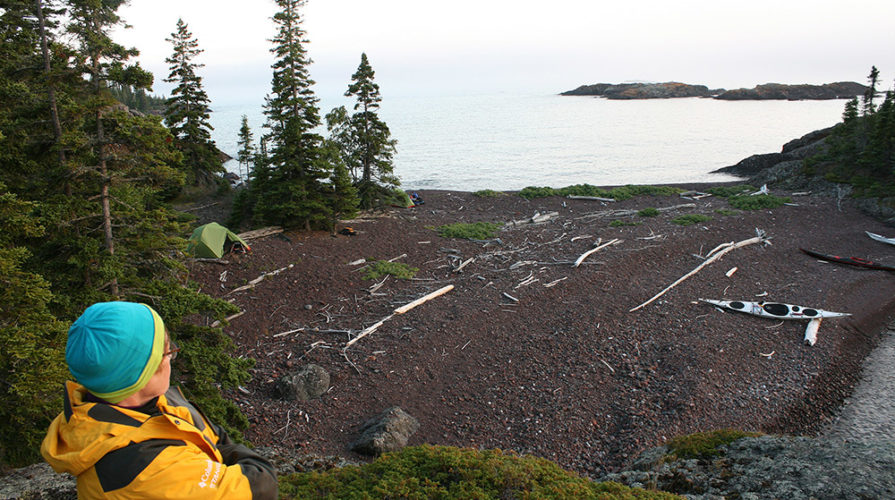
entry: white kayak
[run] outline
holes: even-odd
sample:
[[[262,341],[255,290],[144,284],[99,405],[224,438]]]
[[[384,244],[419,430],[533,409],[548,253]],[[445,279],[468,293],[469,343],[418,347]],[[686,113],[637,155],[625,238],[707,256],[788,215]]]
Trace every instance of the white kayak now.
[[[895,245],[895,238],[887,238],[881,235],[867,231],[864,232],[871,238],[878,241],[890,244]]]
[[[819,309],[787,304],[770,302],[732,301],[704,299],[699,300],[719,307],[763,317],[785,320],[809,320],[819,318],[835,318],[851,316],[851,313],[844,313],[828,311]]]

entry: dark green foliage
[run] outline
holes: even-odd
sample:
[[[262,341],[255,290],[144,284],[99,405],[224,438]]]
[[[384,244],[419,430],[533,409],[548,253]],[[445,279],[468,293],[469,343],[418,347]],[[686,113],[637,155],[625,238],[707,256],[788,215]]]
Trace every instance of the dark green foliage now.
[[[382,260],[378,260],[368,265],[364,274],[363,279],[368,280],[378,279],[388,275],[394,276],[395,278],[408,280],[414,277],[419,270],[418,268],[411,267],[407,264]]]
[[[659,215],[660,211],[657,209],[652,207],[648,207],[638,211],[637,215],[641,216],[642,217],[654,217]]]
[[[332,166],[321,160],[322,137],[314,131],[320,124],[318,100],[312,89],[314,82],[310,77],[308,67],[311,62],[305,47],[306,41],[299,9],[305,4],[304,0],[276,0],[280,10],[272,17],[278,31],[272,40],[274,58],[271,91],[265,102],[266,127],[269,131],[262,139],[262,152],[256,160],[250,179],[249,194],[244,198],[243,209],[250,214],[252,224],[273,224],[288,227],[302,227],[307,230],[317,227],[327,227],[331,222],[326,182],[330,178]]]
[[[6,192],[6,187],[0,182],[0,256],[0,398],[3,402],[0,408],[0,463],[22,466],[40,459],[38,450],[46,428],[61,408],[63,383],[68,375],[64,360],[65,325],[56,319],[48,308],[53,296],[48,282],[40,275],[24,268],[31,254],[25,247],[16,245],[27,239],[43,237],[44,229],[35,216],[36,204],[19,200],[15,194]]]
[[[280,496],[285,499],[298,498],[359,498],[382,499],[393,498],[442,499],[554,498],[620,500],[681,498],[668,493],[631,488],[610,482],[597,483],[562,469],[553,462],[532,456],[522,456],[499,450],[481,450],[422,445],[383,455],[372,463],[361,466],[348,466],[324,472],[298,473],[280,479]]]
[[[167,41],[172,43],[174,52],[166,61],[170,66],[170,75],[163,81],[176,84],[167,102],[165,110],[165,121],[176,141],[177,146],[183,153],[187,169],[190,173],[190,183],[195,184],[201,182],[208,183],[212,178],[212,174],[224,172],[223,166],[217,154],[217,149],[211,139],[210,110],[210,101],[202,85],[202,78],[196,74],[196,70],[204,66],[193,61],[202,52],[192,34],[182,19],[178,19],[175,31]]]
[[[477,223],[457,223],[440,226],[436,229],[440,236],[446,238],[475,239],[483,240],[493,238],[496,232],[503,224],[497,223],[475,222]]]
[[[739,184],[741,185],[729,186],[721,186],[710,188],[706,191],[712,195],[726,198],[739,195],[748,194],[756,191],[756,188],[747,184]]]
[[[484,198],[495,197],[505,196],[506,194],[505,192],[492,190],[490,189],[484,189],[486,190],[481,190],[471,193],[475,196]]]
[[[720,447],[745,437],[756,437],[762,434],[732,429],[724,429],[707,432],[703,432],[684,436],[676,437],[665,443],[669,450],[667,457],[672,460],[677,459],[709,459],[721,454]]]
[[[776,208],[791,202],[791,198],[787,197],[779,197],[772,195],[766,195],[762,194],[753,196],[749,195],[732,196],[727,199],[731,207],[741,210],[755,210]]]
[[[148,114],[159,115],[164,113],[168,99],[164,97],[150,95],[143,89],[139,88],[135,89],[130,86],[126,86],[118,84],[112,84],[109,88],[112,96],[118,101],[130,108]]]
[[[237,144],[239,149],[237,159],[240,169],[239,174],[242,179],[247,180],[251,172],[251,168],[256,156],[256,149],[253,140],[253,134],[248,124],[247,116],[243,115],[241,119],[241,124],[238,136]],[[242,166],[245,166],[245,174],[242,173]]]
[[[711,220],[711,217],[709,216],[698,214],[685,214],[687,215],[682,215],[675,218],[670,221],[675,224],[686,226],[700,223],[705,222]]]
[[[667,196],[679,193],[681,189],[665,186],[646,186],[628,185],[606,190],[587,184],[580,184],[558,189],[547,187],[526,187],[518,193],[522,198],[531,199],[552,196],[588,196],[614,199],[620,201],[642,195],[659,196]]]
[[[723,216],[730,216],[738,214],[739,212],[733,210],[725,209],[716,209],[715,212],[716,213]]]
[[[878,71],[874,66],[868,78],[870,84],[859,108],[857,99],[849,100],[845,107],[842,123],[838,124],[826,140],[827,150],[804,161],[804,174],[822,177],[832,182],[849,184],[853,186],[852,197],[895,197],[895,96],[892,91],[886,92],[882,103],[877,106],[873,100],[880,94],[876,89],[878,81]]]
[[[616,219],[611,222],[610,221],[609,227],[613,227],[636,226],[641,224],[640,222],[628,221],[624,221]]]

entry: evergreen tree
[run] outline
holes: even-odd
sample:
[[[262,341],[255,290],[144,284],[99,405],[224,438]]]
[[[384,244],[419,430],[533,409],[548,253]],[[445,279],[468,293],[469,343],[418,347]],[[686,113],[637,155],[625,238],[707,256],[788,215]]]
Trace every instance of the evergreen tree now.
[[[247,116],[243,115],[237,143],[239,149],[237,158],[240,169],[240,175],[243,179],[247,179],[250,174],[250,169],[255,157],[255,146],[253,142],[253,135],[248,123]],[[245,166],[246,170],[245,176],[242,175],[242,167]]]
[[[325,225],[329,221],[325,190],[321,182],[329,177],[329,166],[319,160],[322,137],[313,131],[320,123],[317,99],[311,88],[313,84],[308,69],[311,61],[306,52],[306,34],[301,25],[300,8],[305,4],[305,0],[276,0],[280,9],[273,17],[278,32],[273,39],[274,47],[271,51],[275,56],[271,91],[265,102],[266,127],[270,132],[264,136],[267,146],[267,153],[263,161],[255,165],[250,188],[255,199],[252,209],[255,222],[271,223],[291,227],[302,226],[309,230],[315,225]]]
[[[362,208],[371,208],[379,197],[386,191],[398,186],[400,182],[393,174],[393,157],[395,153],[397,141],[391,138],[389,127],[377,116],[381,100],[378,84],[374,82],[375,73],[369,63],[367,56],[363,53],[357,70],[352,77],[352,82],[344,95],[356,97],[353,115],[348,116],[344,109],[336,109],[327,116],[327,124],[333,139],[341,148],[343,159],[350,171],[358,189]]]
[[[196,74],[196,70],[204,65],[193,62],[196,57],[203,52],[182,19],[178,19],[175,31],[167,41],[172,43],[174,50],[173,55],[165,60],[170,64],[170,75],[163,81],[176,84],[167,103],[165,111],[165,122],[176,138],[179,149],[184,152],[186,162],[194,176],[193,182],[203,180],[207,183],[213,183],[210,173],[220,173],[224,171],[222,164],[217,156],[216,149],[211,139],[211,133],[209,99],[202,86],[202,78]]]
[[[357,215],[359,200],[357,190],[354,186],[348,170],[340,155],[338,144],[331,141],[325,141],[321,159],[332,165],[332,173],[330,179],[330,187],[329,196],[331,217],[330,230],[334,235],[337,222],[341,218],[351,219]]]
[[[878,93],[877,89],[879,73],[878,69],[873,65],[871,71],[868,77],[868,87],[863,97],[863,114],[866,116],[874,113],[875,109],[874,100]]]

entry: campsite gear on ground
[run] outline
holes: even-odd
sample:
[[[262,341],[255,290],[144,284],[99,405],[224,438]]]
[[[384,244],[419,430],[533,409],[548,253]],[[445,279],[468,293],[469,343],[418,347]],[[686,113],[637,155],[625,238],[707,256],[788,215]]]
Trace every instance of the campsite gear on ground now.
[[[251,248],[246,242],[235,233],[217,223],[214,222],[197,227],[193,232],[189,239],[189,243],[187,247],[187,252],[196,257],[213,258],[220,258],[229,252],[242,253],[250,252]]]
[[[823,260],[831,262],[856,266],[870,269],[891,271],[895,271],[895,267],[888,266],[878,263],[857,257],[843,257],[835,255],[830,255],[824,254],[814,251],[801,248],[800,250],[808,255]]]
[[[895,238],[888,238],[878,234],[867,231],[864,232],[871,238],[877,241],[883,242],[889,244],[895,245]]]
[[[420,197],[420,195],[416,192],[414,192],[410,194],[410,198],[413,203],[415,206],[422,205],[426,202]]]
[[[341,233],[339,234],[350,236],[354,236],[357,234],[355,230],[351,227],[347,226],[338,232]]]
[[[834,318],[851,316],[851,313],[841,313],[789,304],[770,302],[732,301],[703,299],[701,298],[697,300],[719,307],[763,317],[787,320],[808,320],[816,318]]]

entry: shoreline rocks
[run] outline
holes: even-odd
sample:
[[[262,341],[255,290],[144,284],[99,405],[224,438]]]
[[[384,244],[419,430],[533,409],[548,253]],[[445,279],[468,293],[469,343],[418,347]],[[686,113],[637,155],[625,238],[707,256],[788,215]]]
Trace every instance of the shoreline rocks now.
[[[766,83],[750,89],[743,88],[730,90],[720,89],[710,89],[704,85],[695,85],[676,82],[666,82],[662,83],[626,83],[620,84],[600,83],[589,85],[582,85],[575,89],[563,92],[559,95],[568,96],[595,96],[618,100],[679,98],[688,97],[703,97],[724,100],[821,100],[846,99],[863,95],[868,87],[855,82],[836,82],[819,85]]]

